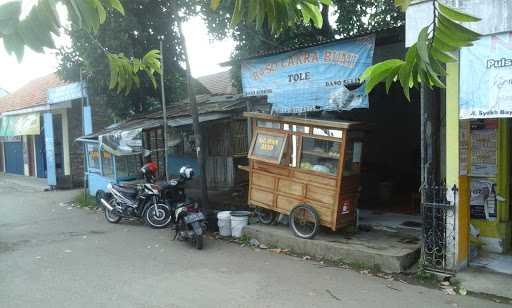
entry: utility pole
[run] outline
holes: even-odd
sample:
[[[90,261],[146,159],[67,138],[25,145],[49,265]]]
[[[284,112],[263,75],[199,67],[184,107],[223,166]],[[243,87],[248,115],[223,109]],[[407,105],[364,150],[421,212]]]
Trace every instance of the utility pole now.
[[[200,172],[200,177],[199,175],[201,190],[201,205],[203,209],[208,209],[208,194],[206,177],[205,156],[204,152],[202,150],[202,142],[200,125],[196,99],[195,92],[192,83],[191,70],[187,50],[186,44],[186,40],[184,36],[182,28],[181,21],[178,20],[178,24],[180,35],[186,66],[187,82],[187,86],[189,101],[191,107],[191,111],[193,123],[193,127],[195,138],[196,151]]]
[[[164,62],[163,43],[164,37],[161,37],[160,42],[160,50],[161,60],[160,58],[161,64],[160,72],[161,90],[161,95],[163,114],[163,127],[164,155],[165,173],[166,181],[169,181],[168,168],[168,155],[167,130],[168,126],[167,121],[167,112],[165,95],[164,78]]]

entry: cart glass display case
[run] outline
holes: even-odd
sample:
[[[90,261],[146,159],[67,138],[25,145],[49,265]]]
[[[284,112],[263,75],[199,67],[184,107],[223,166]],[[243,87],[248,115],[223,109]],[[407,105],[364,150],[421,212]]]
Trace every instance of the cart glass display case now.
[[[262,222],[270,222],[276,213],[290,215],[290,226],[297,235],[304,238],[312,238],[318,230],[318,225],[323,225],[333,230],[355,224],[357,203],[359,198],[360,182],[359,176],[365,124],[358,122],[340,122],[317,120],[307,120],[299,118],[278,116],[256,113],[245,113],[251,122],[252,132],[252,142],[249,152],[250,164],[247,168],[250,174],[249,205],[257,207]],[[302,226],[310,224],[311,230],[297,230]],[[298,221],[294,223],[296,216],[300,216]]]

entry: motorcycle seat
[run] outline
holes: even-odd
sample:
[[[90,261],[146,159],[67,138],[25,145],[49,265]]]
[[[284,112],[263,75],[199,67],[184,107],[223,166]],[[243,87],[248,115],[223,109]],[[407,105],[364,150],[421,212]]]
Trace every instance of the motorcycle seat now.
[[[137,194],[138,192],[138,190],[136,188],[132,187],[124,186],[113,184],[112,183],[112,187],[119,192],[123,194],[130,195],[132,196]]]
[[[171,179],[170,181],[158,183],[158,187],[159,186],[161,190],[165,190],[174,188],[175,187],[179,184],[179,180],[177,179]]]

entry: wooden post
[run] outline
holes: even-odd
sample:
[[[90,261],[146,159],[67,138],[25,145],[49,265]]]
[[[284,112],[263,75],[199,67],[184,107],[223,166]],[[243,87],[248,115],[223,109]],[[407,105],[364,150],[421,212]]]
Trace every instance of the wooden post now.
[[[189,61],[188,56],[186,44],[186,40],[183,33],[182,26],[180,21],[178,21],[178,24],[183,51],[186,65],[187,83],[187,87],[192,116],[195,139],[196,151],[200,172],[201,200],[201,205],[204,209],[208,209],[208,194],[206,177],[205,156],[204,152],[202,148],[201,132],[197,105],[195,93],[192,83],[191,70]]]
[[[165,175],[166,181],[169,181],[168,170],[168,161],[167,163],[168,158],[167,137],[167,112],[165,96],[164,77],[164,65],[163,42],[163,37],[160,41],[161,68],[160,76],[161,86],[161,94],[163,114],[163,130],[164,152],[164,161]]]

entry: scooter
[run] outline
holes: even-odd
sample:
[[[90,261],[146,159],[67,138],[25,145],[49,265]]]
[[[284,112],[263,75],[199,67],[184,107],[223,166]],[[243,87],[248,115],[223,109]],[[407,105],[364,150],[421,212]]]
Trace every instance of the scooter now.
[[[203,236],[206,231],[206,217],[200,210],[197,202],[184,202],[178,204],[175,210],[175,223],[172,229],[174,229],[174,236],[173,240],[189,241],[199,250],[203,248]]]
[[[206,231],[206,217],[200,210],[198,203],[187,199],[184,192],[184,184],[188,181],[192,179],[194,173],[192,168],[183,166],[180,170],[180,178],[171,180],[167,184],[167,186],[161,184],[162,196],[166,196],[165,201],[172,208],[174,213],[173,216],[174,225],[172,227],[174,234],[173,240],[177,239],[183,241],[188,240],[198,249],[203,249],[203,235]]]
[[[154,166],[146,164],[140,169],[146,179],[146,183],[133,186],[112,184],[108,184],[107,188],[107,192],[101,199],[101,203],[105,208],[105,217],[108,222],[113,223],[117,223],[123,218],[139,217],[144,219],[147,224],[154,228],[163,228],[169,225],[172,219],[172,212],[170,207],[161,201],[160,194],[160,187],[149,180],[154,172]]]

